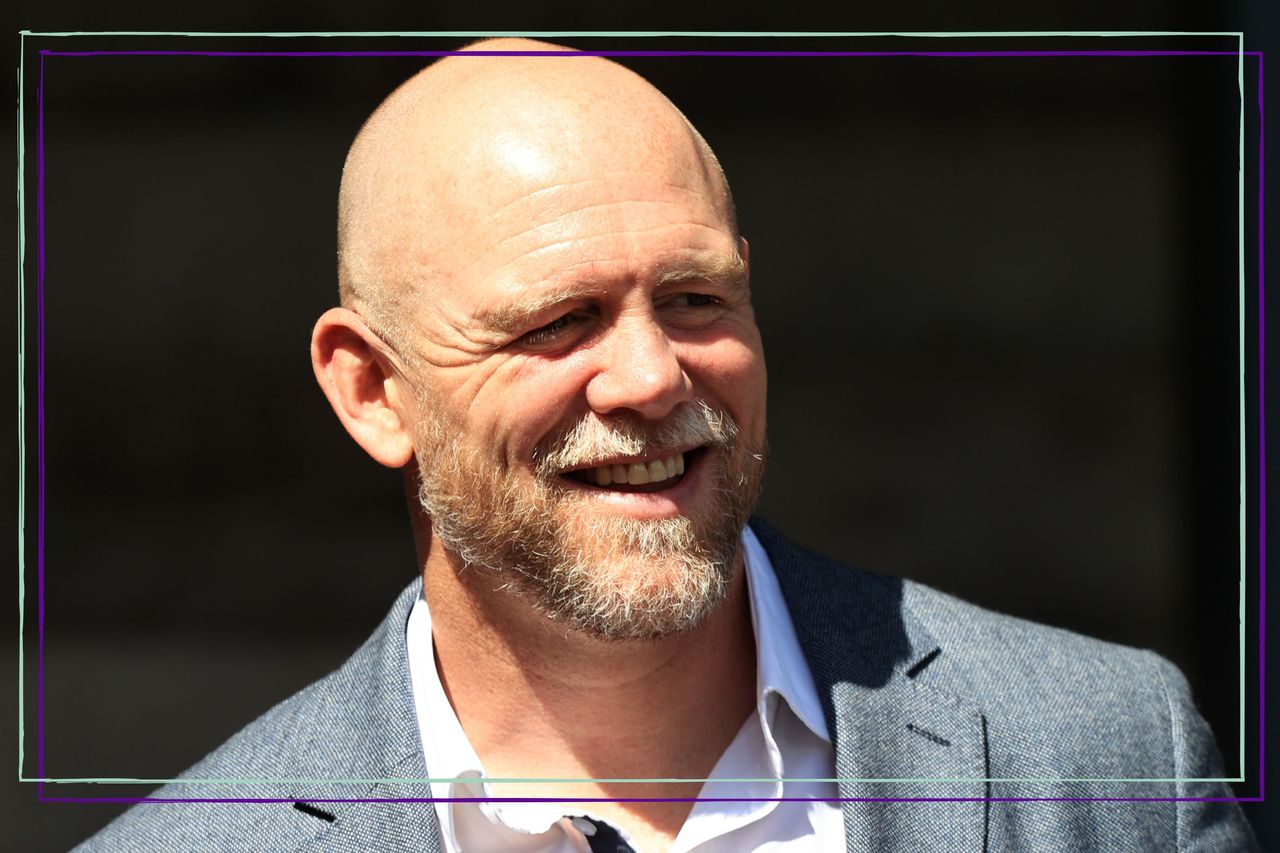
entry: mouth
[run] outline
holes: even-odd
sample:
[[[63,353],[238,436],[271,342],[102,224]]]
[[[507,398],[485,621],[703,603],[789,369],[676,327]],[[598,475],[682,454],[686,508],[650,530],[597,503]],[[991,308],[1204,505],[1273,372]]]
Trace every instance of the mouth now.
[[[666,491],[677,486],[698,463],[707,451],[705,446],[682,451],[664,452],[660,454],[603,461],[598,465],[565,471],[560,476],[588,488],[607,492],[630,493],[650,493]]]

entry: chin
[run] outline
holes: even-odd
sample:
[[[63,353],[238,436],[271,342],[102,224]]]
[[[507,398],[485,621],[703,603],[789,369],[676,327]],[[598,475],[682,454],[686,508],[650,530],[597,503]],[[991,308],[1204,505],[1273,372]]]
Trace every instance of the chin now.
[[[611,640],[653,639],[691,631],[703,622],[727,596],[737,542],[730,548],[711,548],[698,536],[693,522],[684,518],[645,520],[592,514],[584,525],[579,518],[562,528],[558,559],[544,563],[526,575],[521,586],[543,613],[589,636]]]

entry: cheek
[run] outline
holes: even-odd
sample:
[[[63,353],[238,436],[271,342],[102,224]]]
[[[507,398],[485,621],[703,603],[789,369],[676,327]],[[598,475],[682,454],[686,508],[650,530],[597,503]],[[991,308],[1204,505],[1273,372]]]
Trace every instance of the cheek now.
[[[470,408],[475,434],[484,434],[494,453],[514,468],[528,463],[536,446],[572,416],[584,414],[586,410],[582,391],[590,377],[589,365],[581,357],[567,356],[560,359],[526,359],[504,365],[473,399]]]
[[[694,394],[716,407],[723,408],[736,422],[745,440],[744,448],[763,447],[766,431],[766,374],[764,357],[757,336],[753,343],[751,339],[722,339],[713,345],[702,348],[686,362],[686,369],[694,384]]]
[[[683,360],[697,393],[704,394],[726,405],[740,422],[756,417],[757,411],[763,413],[766,390],[766,374],[764,356],[757,337],[726,337],[689,349]]]

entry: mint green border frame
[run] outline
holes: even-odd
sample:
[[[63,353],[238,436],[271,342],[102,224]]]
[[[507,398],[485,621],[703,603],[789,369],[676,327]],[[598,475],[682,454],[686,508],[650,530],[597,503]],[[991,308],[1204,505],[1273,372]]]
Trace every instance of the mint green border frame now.
[[[810,782],[907,783],[984,781],[1002,783],[1149,782],[1245,782],[1246,674],[1245,670],[1247,549],[1247,442],[1245,390],[1245,303],[1244,118],[1244,31],[984,31],[892,32],[801,31],[791,32],[724,31],[488,31],[352,32],[42,31],[20,30],[18,81],[17,127],[18,281],[18,626],[18,782],[60,784],[232,784],[305,783],[346,784],[455,782],[459,779],[305,779],[271,778],[228,779],[220,778],[32,777],[25,776],[25,699],[24,695],[26,430],[25,398],[26,308],[25,80],[26,38],[126,36],[272,38],[342,37],[467,38],[501,37],[560,38],[568,37],[839,38],[901,37],[923,38],[1164,37],[1231,37],[1237,39],[1237,84],[1239,97],[1237,206],[1239,463],[1240,494],[1238,508],[1240,546],[1239,611],[1239,639],[1240,733],[1238,749],[1239,777],[1179,777],[1157,778],[1081,777],[1042,778],[1034,777],[944,778],[808,779],[785,777],[788,781]],[[595,782],[637,783],[706,782],[711,779],[661,778],[646,779],[516,778],[485,777],[488,782],[571,783]],[[770,782],[774,779],[716,779],[727,782]]]

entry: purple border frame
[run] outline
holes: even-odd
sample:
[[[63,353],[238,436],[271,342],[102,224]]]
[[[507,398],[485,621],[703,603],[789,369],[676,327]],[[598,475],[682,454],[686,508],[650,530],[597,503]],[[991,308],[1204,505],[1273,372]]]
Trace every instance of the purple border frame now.
[[[1264,156],[1263,51],[1121,50],[864,51],[583,50],[571,54],[558,51],[486,51],[426,50],[384,51],[267,51],[113,50],[70,51],[40,50],[37,96],[37,457],[38,479],[37,565],[38,612],[37,776],[44,777],[45,480],[44,409],[45,364],[44,293],[46,251],[44,189],[44,70],[47,57],[172,56],[287,58],[334,57],[552,56],[566,58],[581,56],[628,58],[706,57],[807,58],[896,57],[956,58],[1000,58],[1248,56],[1257,58],[1258,158],[1257,220],[1258,358],[1259,557],[1258,648],[1259,725],[1258,796],[1252,797],[901,797],[829,798],[833,802],[1265,802],[1265,641],[1266,555],[1264,220]],[[393,802],[398,803],[465,802],[807,802],[812,798],[501,798],[343,798],[306,800],[317,803]],[[37,799],[41,802],[84,803],[293,803],[294,799],[278,798],[45,797],[42,782],[37,782]]]

